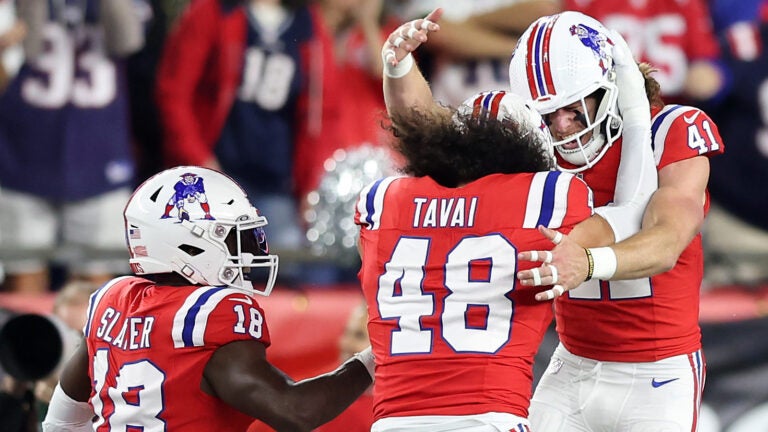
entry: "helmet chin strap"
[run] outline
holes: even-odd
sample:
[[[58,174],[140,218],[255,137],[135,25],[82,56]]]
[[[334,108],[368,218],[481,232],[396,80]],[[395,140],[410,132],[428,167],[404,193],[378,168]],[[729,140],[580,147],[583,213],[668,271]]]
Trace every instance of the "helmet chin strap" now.
[[[602,132],[598,132],[596,127],[596,131],[586,143],[582,144],[581,142],[581,138],[577,138],[578,144],[579,144],[576,148],[568,150],[563,148],[563,146],[557,146],[556,149],[562,158],[569,163],[578,166],[589,165],[590,161],[600,152],[606,141],[605,137]]]
[[[172,258],[170,262],[170,266],[173,271],[186,279],[193,284],[203,284],[207,283],[197,269],[189,264],[177,258]]]

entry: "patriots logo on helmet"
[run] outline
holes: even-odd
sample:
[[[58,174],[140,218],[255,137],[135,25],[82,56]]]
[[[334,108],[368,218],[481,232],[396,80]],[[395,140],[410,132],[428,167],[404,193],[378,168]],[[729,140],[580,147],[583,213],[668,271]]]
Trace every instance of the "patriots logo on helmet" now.
[[[189,211],[185,206],[185,203],[199,202],[200,207],[204,212],[204,219],[211,220],[216,219],[211,215],[203,179],[196,174],[188,172],[181,175],[181,179],[174,184],[174,193],[169,200],[165,207],[164,213],[160,219],[166,219],[171,217],[170,213],[172,209],[177,208],[179,221],[190,220]]]
[[[599,61],[599,65],[605,75],[610,66],[610,56],[606,51],[606,44],[613,46],[613,42],[607,37],[596,30],[584,24],[580,24],[576,25],[573,25],[569,28],[571,35],[577,36],[583,45],[591,49]]]

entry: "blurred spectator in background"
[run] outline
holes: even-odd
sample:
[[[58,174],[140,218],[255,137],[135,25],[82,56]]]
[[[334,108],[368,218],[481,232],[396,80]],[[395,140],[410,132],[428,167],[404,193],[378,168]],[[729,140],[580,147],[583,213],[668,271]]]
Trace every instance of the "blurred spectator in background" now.
[[[75,331],[81,334],[84,326],[87,312],[88,303],[90,295],[98,289],[99,285],[86,281],[71,281],[63,286],[56,294],[53,307],[53,315],[57,317],[67,328]]]
[[[343,238],[348,232],[356,236],[356,230],[352,221],[357,190],[363,187],[364,182],[361,178],[362,165],[353,166],[350,171],[344,171],[356,154],[388,148],[389,137],[382,127],[385,117],[381,75],[382,62],[379,48],[385,38],[398,24],[383,6],[383,0],[317,0],[311,6],[316,26],[311,45],[312,55],[308,72],[312,85],[301,99],[294,165],[295,192],[299,201],[312,257],[304,266],[303,279],[313,284],[329,284],[346,281],[355,281],[360,259],[352,242],[351,249],[352,262],[341,262],[336,252],[344,249]],[[320,239],[313,230],[323,219],[340,230],[320,229],[325,235]],[[321,192],[323,183],[333,182],[330,195]],[[333,208],[344,214],[329,217],[328,208]],[[336,163],[338,155],[347,155],[346,163]],[[355,159],[369,165],[372,160],[362,157]],[[342,178],[350,181],[334,182]],[[331,253],[319,250],[328,248]]]
[[[0,99],[0,181],[3,205],[0,211],[0,230],[3,234],[0,251],[7,275],[4,290],[43,292],[49,289],[48,262],[57,251],[71,278],[86,278],[101,282],[127,270],[121,212],[129,196],[133,172],[128,126],[127,97],[122,59],[140,48],[143,43],[140,25],[130,0],[113,0],[61,1],[30,0],[19,3],[18,15],[27,25],[30,31],[24,42],[25,62]]]
[[[430,41],[423,54],[428,54],[431,58],[418,61],[431,84],[432,92],[437,101],[450,106],[457,106],[472,94],[491,89],[505,89],[509,88],[508,75],[509,59],[519,36],[537,18],[558,12],[557,2],[544,0],[401,0],[398,11],[403,21],[420,18],[439,6],[445,11],[440,23],[441,30],[430,37]]]
[[[23,62],[23,50],[21,46],[21,42],[27,33],[27,26],[22,20],[18,19],[14,0],[0,0],[0,91],[4,90],[12,78],[16,75]]]
[[[715,33],[719,35],[724,30],[733,24],[740,22],[752,22],[759,16],[762,0],[709,0],[708,2]]]
[[[162,130],[157,106],[155,102],[154,93],[158,64],[168,29],[168,7],[165,0],[133,0],[144,31],[146,42],[143,48],[127,58],[127,80],[130,97],[130,123],[136,159],[136,174],[133,183],[137,185],[163,168],[162,141]]]
[[[698,104],[715,96],[721,87],[721,72],[716,62],[719,52],[706,0],[634,0],[625,2],[601,0],[563,0],[563,9],[580,11],[602,22],[607,28],[618,31],[628,43],[638,62],[648,62],[659,70],[654,75],[661,86],[662,95],[666,102]]]
[[[716,121],[724,141],[730,144],[728,153],[723,157],[713,159],[709,189],[713,200],[713,206],[704,231],[708,256],[707,279],[710,285],[737,284],[753,285],[768,281],[768,178],[768,79],[768,56],[765,51],[768,44],[768,2],[763,2],[763,14],[761,19],[756,13],[752,20],[739,22],[728,27],[719,37],[727,83],[721,99],[713,102],[716,106],[709,110]]]
[[[2,0],[0,3],[0,92],[4,90],[12,78],[15,76],[23,61],[23,50],[21,46],[21,42],[25,36],[27,31],[26,24],[17,17],[15,2],[12,0]],[[0,285],[3,283],[5,276],[4,268],[1,260],[0,262]]]
[[[309,81],[313,84],[300,103],[300,120],[297,138],[294,171],[297,195],[303,205],[307,193],[316,188],[323,172],[323,164],[338,149],[347,149],[367,143],[378,146],[387,143],[387,135],[381,126],[385,111],[382,91],[380,47],[384,39],[397,25],[383,7],[383,0],[316,0],[312,8],[316,25],[314,38],[311,43],[313,55],[308,72],[313,78]]]
[[[7,379],[0,383],[0,430],[10,432],[38,432],[38,426],[37,415],[34,409],[34,402],[30,392],[26,383],[22,383]]]
[[[234,178],[245,190],[252,201],[259,203],[259,209],[270,221],[271,247],[281,252],[300,250],[303,245],[297,202],[293,194],[293,160],[298,96],[307,88],[306,73],[309,53],[308,44],[314,28],[308,7],[297,2],[273,0],[201,0],[192,2],[179,18],[167,38],[158,69],[156,95],[164,133],[165,161],[167,165],[197,165],[221,170]],[[281,280],[297,276],[297,271],[286,264],[281,266]]]

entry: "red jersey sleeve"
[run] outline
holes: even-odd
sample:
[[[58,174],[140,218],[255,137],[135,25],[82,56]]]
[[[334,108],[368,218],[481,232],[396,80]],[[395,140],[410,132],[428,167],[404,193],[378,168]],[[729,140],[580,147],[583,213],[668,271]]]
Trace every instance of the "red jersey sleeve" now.
[[[705,156],[710,157],[724,152],[724,145],[716,124],[705,112],[695,107],[679,105],[667,105],[659,111],[655,111],[652,120],[652,143],[657,166],[659,170],[672,163],[698,156]]]
[[[242,292],[233,289],[217,287],[202,287],[189,295],[182,307],[178,309],[174,318],[172,334],[175,348],[198,346],[217,347],[237,340],[258,340],[266,346],[270,346],[270,338],[263,309],[259,305],[254,298]]]
[[[359,196],[355,209],[355,213],[354,220],[355,224],[360,225],[362,229],[377,229],[380,224],[384,199],[387,190],[394,180],[400,177],[392,176],[377,180],[364,187]]]

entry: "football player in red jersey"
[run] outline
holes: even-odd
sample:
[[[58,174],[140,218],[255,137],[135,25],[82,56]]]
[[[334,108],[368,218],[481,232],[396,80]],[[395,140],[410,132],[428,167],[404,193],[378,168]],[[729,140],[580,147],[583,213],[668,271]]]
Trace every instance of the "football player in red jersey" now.
[[[658,189],[646,205],[639,233],[615,215],[604,215],[604,223],[578,227],[555,248],[551,265],[541,269],[540,277],[545,283],[552,264],[559,270],[558,281],[568,293],[556,301],[557,328],[561,343],[554,354],[548,369],[538,386],[532,402],[533,424],[552,431],[607,427],[620,431],[675,429],[695,431],[705,374],[698,317],[699,296],[703,275],[703,254],[699,230],[710,204],[706,187],[709,175],[709,157],[722,153],[724,147],[715,124],[705,112],[690,106],[664,105],[659,95],[659,87],[647,66],[640,66],[642,80],[628,81],[617,88],[619,102],[626,91],[646,87],[645,107],[631,107],[651,114],[649,135],[658,177]],[[638,69],[623,38],[590,17],[575,11],[540,19],[523,36],[509,66],[512,91],[530,100],[549,123],[561,168],[579,172],[594,191],[596,205],[608,205],[621,186],[620,165],[631,162],[620,156],[621,148],[633,145],[627,122],[641,112],[621,109],[614,111],[623,121],[624,129],[617,136],[612,116],[600,117],[603,110],[611,111],[612,71],[588,77],[601,53],[609,53],[617,75],[631,68],[637,76]],[[531,272],[521,273],[525,285],[536,285]]]
[[[369,350],[363,351],[331,373],[295,383],[268,362],[265,352],[271,341],[264,313],[253,294],[269,295],[275,281],[279,257],[269,253],[264,229],[267,221],[250,203],[240,186],[224,174],[202,167],[177,167],[159,173],[137,188],[125,209],[126,236],[131,257],[130,263],[135,275],[113,279],[91,296],[84,333],[85,341],[64,368],[43,425],[43,431],[123,431],[128,430],[161,431],[244,431],[256,418],[281,431],[307,431],[334,418],[371,385],[373,360]],[[166,203],[176,192],[173,185],[189,174],[205,181],[210,213],[196,206],[188,206],[186,218],[164,217]]]
[[[477,96],[453,116],[450,110],[405,110],[391,115],[397,150],[404,156],[406,177],[385,177],[363,188],[356,207],[355,222],[360,226],[361,282],[369,313],[368,331],[376,360],[373,431],[528,431],[527,417],[533,377],[533,357],[553,316],[550,304],[534,300],[538,289],[520,287],[515,278],[516,271],[533,265],[517,261],[518,250],[551,248],[551,243],[535,229],[540,224],[568,232],[574,224],[592,215],[590,190],[574,175],[553,171],[553,155],[546,127],[537,113],[514,95],[491,91]]]
[[[525,286],[557,284],[537,296],[540,300],[558,297],[555,308],[561,343],[536,391],[530,408],[533,429],[552,431],[600,429],[623,431],[666,429],[695,430],[705,372],[698,322],[699,291],[704,268],[699,230],[709,205],[706,187],[709,171],[708,157],[722,153],[723,145],[716,126],[706,113],[694,107],[663,104],[649,66],[638,67],[622,37],[590,17],[572,11],[536,20],[523,35],[512,57],[510,71],[512,91],[530,101],[544,117],[552,131],[559,169],[578,173],[594,190],[597,215],[576,226],[569,236],[541,227],[541,231],[558,245],[551,254],[535,251],[521,253],[519,259],[546,262],[542,267],[520,271],[518,277]],[[431,105],[429,89],[409,53],[428,40],[428,32],[438,30],[439,9],[423,19],[404,24],[391,35],[381,51],[385,61],[385,93],[390,111],[413,105]],[[659,188],[648,198],[657,176]]]

